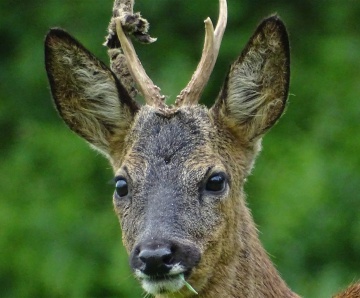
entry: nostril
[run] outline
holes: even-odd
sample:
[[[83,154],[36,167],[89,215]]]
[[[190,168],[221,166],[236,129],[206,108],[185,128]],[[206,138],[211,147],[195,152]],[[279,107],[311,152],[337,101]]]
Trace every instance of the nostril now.
[[[135,247],[134,255],[137,256],[140,254],[140,249],[138,246],[136,249]]]
[[[162,275],[168,273],[172,267],[171,264],[173,257],[170,249],[166,248],[159,248],[155,249],[144,249],[139,252],[138,257],[142,262],[145,265],[143,271],[145,274],[152,275]]]
[[[173,261],[173,259],[174,259],[172,254],[167,255],[163,256],[163,263],[167,265],[171,265]]]

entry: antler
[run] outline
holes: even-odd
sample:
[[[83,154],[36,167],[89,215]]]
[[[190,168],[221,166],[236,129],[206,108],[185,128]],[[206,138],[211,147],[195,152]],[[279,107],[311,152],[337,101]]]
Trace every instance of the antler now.
[[[109,47],[114,48],[110,45],[120,42],[123,51],[127,62],[127,67],[138,88],[139,88],[147,104],[156,106],[162,109],[168,109],[164,102],[164,96],[160,94],[160,88],[155,85],[146,73],[137,55],[130,39],[124,31],[131,34],[140,41],[149,43],[155,41],[147,33],[148,27],[148,23],[142,19],[139,13],[133,15],[133,8],[134,0],[115,0],[114,5],[114,16],[109,26],[109,36],[106,43]],[[177,97],[175,105],[176,107],[195,104],[199,99],[208,81],[215,64],[219,51],[223,35],[226,27],[227,19],[227,4],[226,0],[219,0],[219,16],[215,31],[210,17],[204,21],[205,25],[205,40],[201,58],[196,70],[187,86],[183,89]],[[114,43],[113,37],[112,26],[118,37],[118,41]],[[134,20],[140,20],[140,22],[136,25]]]
[[[124,31],[132,35],[138,40],[144,43],[150,43],[155,41],[156,39],[151,38],[147,33],[149,25],[147,21],[141,17],[140,13],[133,13],[134,0],[114,0],[113,17],[111,20],[109,27],[109,35],[105,44],[110,48],[116,48],[121,47],[126,59],[126,69],[117,69],[117,75],[120,76],[122,81],[125,81],[127,68],[143,96],[147,104],[156,106],[160,108],[165,108],[164,97],[160,93],[160,88],[155,85],[146,73],[137,55],[130,39],[125,33]],[[120,68],[124,67],[123,63],[121,63]],[[118,40],[116,40],[115,33],[117,36]]]
[[[142,94],[147,104],[152,105],[158,106],[160,108],[165,108],[164,100],[164,96],[160,94],[160,88],[153,83],[146,73],[140,61],[130,40],[125,34],[122,28],[121,21],[118,17],[115,21],[116,21],[116,29],[118,37],[125,55],[130,72]]]
[[[226,0],[219,0],[219,16],[215,31],[211,20],[209,17],[204,21],[205,25],[205,37],[204,46],[201,59],[190,81],[177,97],[175,105],[177,106],[184,105],[191,105],[196,103],[199,99],[209,79],[217,58],[219,51],[223,35],[226,27],[227,19],[227,4]]]

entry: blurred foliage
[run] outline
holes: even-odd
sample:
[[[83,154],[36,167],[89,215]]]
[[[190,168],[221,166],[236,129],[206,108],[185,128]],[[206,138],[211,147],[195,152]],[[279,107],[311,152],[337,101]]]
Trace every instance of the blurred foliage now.
[[[49,27],[58,26],[65,28],[101,59],[107,61],[106,51],[102,45],[111,12],[112,1],[1,1],[0,6],[0,37],[2,41],[0,62],[0,297],[141,297],[143,292],[131,275],[126,254],[121,244],[121,234],[112,206],[111,170],[106,161],[66,128],[53,109],[44,69],[43,40]],[[259,20],[276,11],[287,24],[292,47],[292,76],[290,101],[286,115],[263,141],[264,150],[247,185],[248,200],[261,233],[262,240],[284,278],[295,291],[306,297],[327,297],[354,281],[360,279],[360,139],[359,135],[360,101],[360,28],[359,23],[360,1],[356,0],[301,0],[249,1],[228,0],[229,20],[217,65],[202,101],[210,105],[219,90],[229,64],[237,57]],[[168,0],[138,1],[136,6],[152,24],[151,33],[160,39],[151,46],[136,45],[139,55],[149,74],[171,101],[187,83],[200,57],[203,38],[203,20],[209,15],[216,21],[217,1],[200,0],[192,1]]]

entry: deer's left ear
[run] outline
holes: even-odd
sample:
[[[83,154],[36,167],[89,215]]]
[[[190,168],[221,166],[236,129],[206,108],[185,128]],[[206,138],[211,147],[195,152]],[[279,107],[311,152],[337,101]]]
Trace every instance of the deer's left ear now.
[[[218,99],[210,112],[222,123],[238,134],[245,138],[246,141],[250,141],[262,136],[279,118],[283,112],[285,107],[288,94],[290,70],[289,44],[286,29],[282,21],[276,16],[272,16],[261,23],[258,27],[240,56],[232,65]]]

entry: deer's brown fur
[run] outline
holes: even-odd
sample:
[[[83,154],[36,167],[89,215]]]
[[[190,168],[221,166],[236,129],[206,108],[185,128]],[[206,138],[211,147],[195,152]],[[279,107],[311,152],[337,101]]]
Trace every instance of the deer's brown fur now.
[[[334,296],[334,298],[359,298],[360,296],[360,283],[356,283],[358,284],[354,284],[348,287],[345,291]]]
[[[187,287],[181,276],[196,289],[200,298],[255,297],[298,297],[287,286],[278,273],[261,244],[243,190],[246,179],[261,148],[261,138],[283,113],[288,95],[290,70],[289,45],[285,26],[277,16],[272,16],[261,23],[239,57],[232,65],[219,95],[211,109],[195,103],[199,98],[193,98],[178,102],[176,106],[166,106],[150,96],[146,105],[140,106],[134,101],[133,83],[128,70],[123,71],[118,67],[126,65],[122,51],[114,30],[114,22],[110,23],[108,42],[113,72],[100,62],[78,42],[61,29],[53,29],[47,36],[45,44],[46,66],[52,93],[59,113],[69,127],[107,157],[115,172],[116,188],[113,201],[122,228],[123,242],[130,256],[130,263],[135,274],[146,291],[158,297],[190,297],[195,296]],[[132,1],[115,1],[114,12],[121,3],[132,14]],[[354,287],[338,297],[357,297],[358,287]],[[139,89],[153,88],[146,83]],[[138,77],[136,83],[143,84]]]

